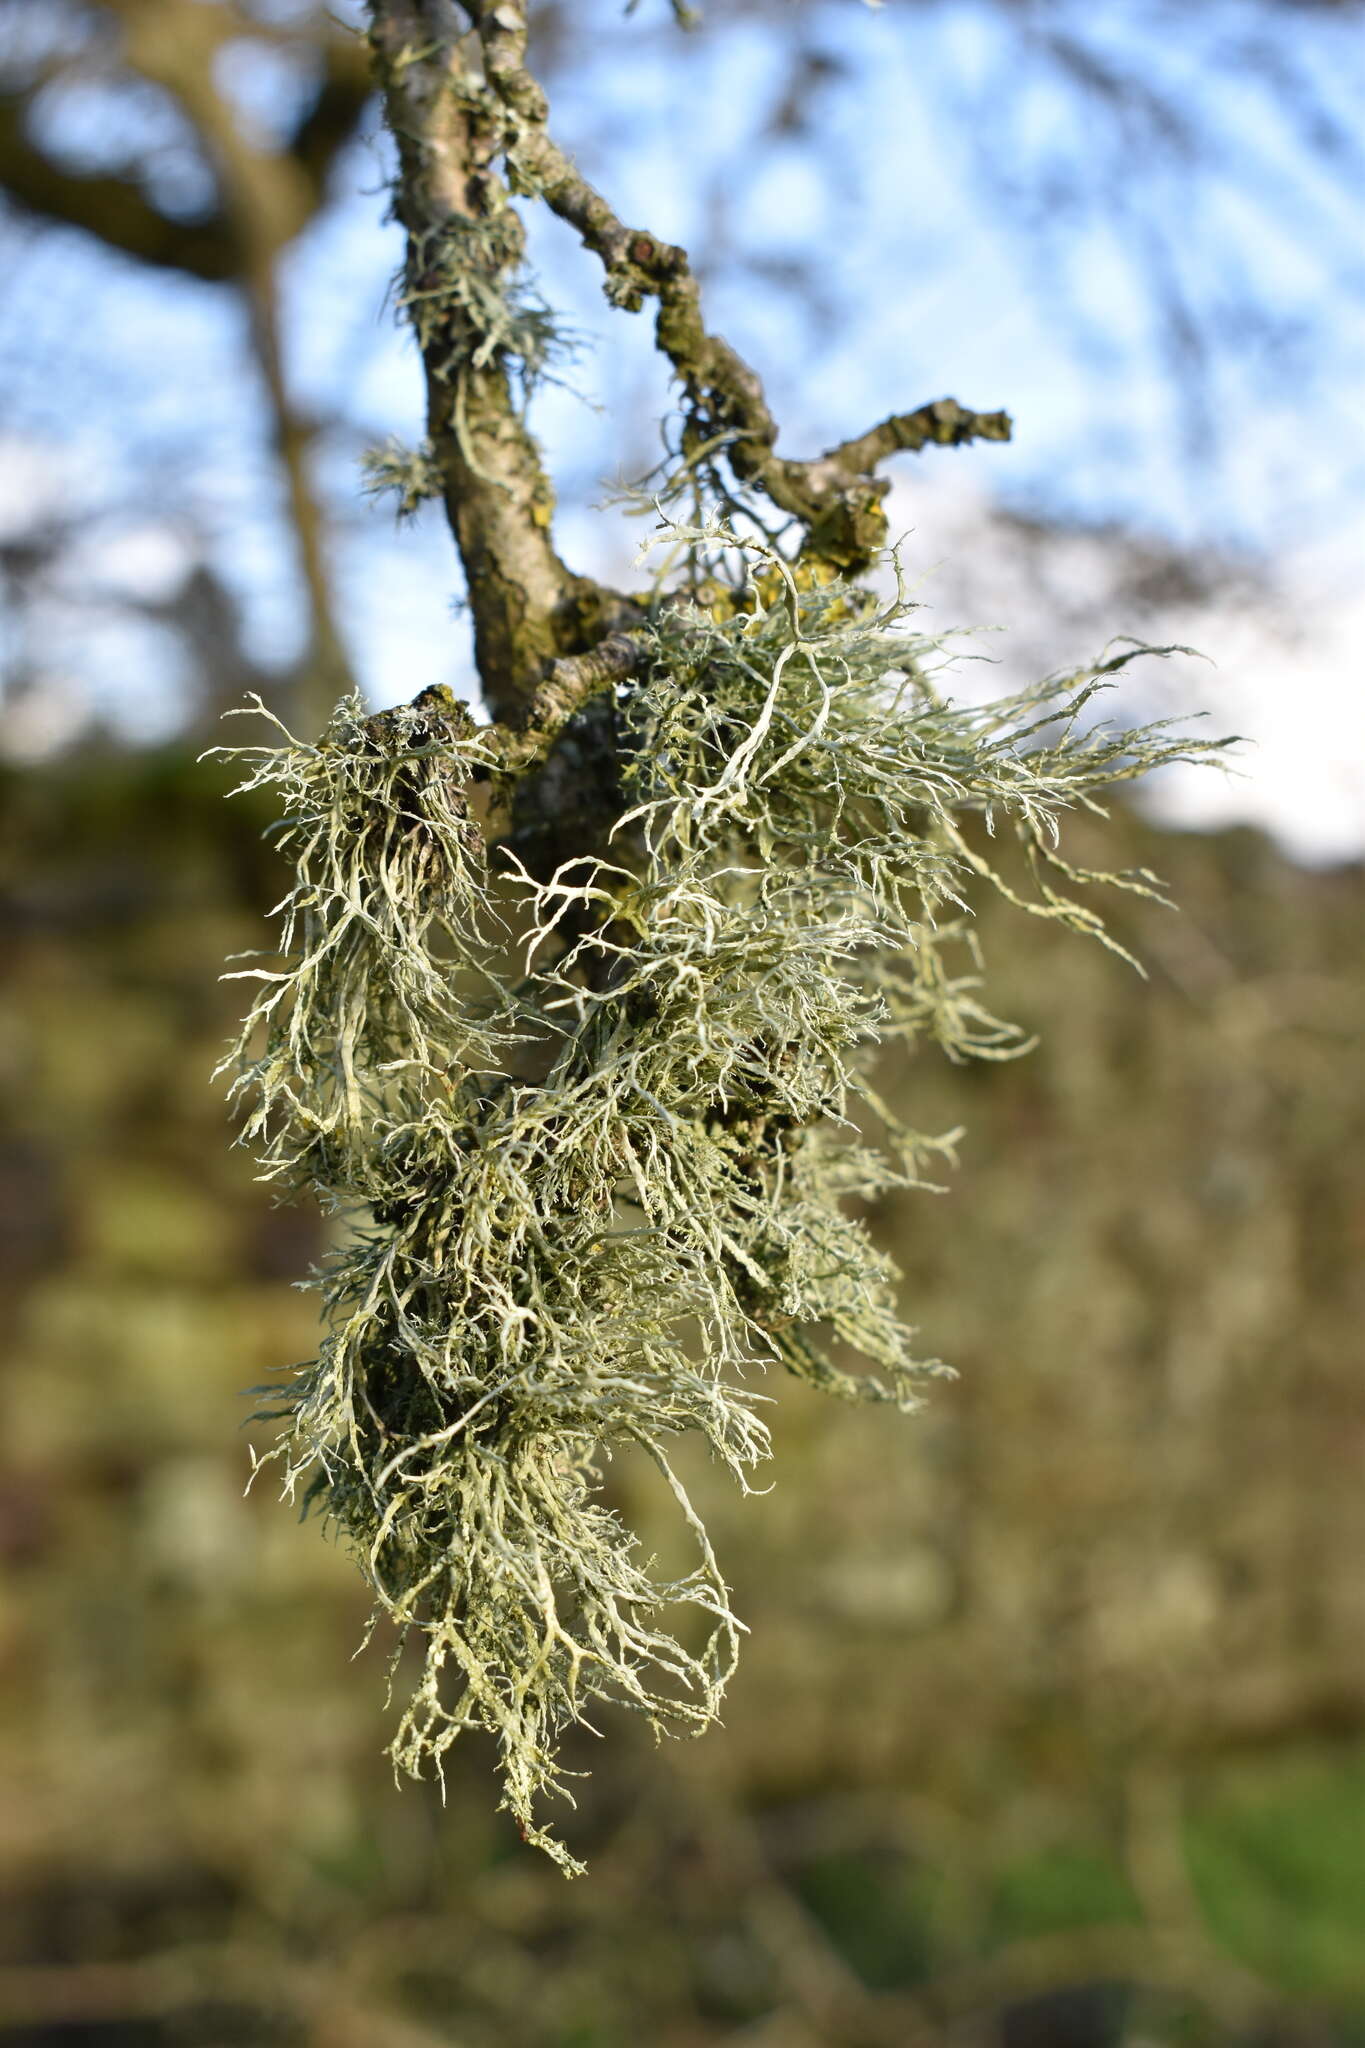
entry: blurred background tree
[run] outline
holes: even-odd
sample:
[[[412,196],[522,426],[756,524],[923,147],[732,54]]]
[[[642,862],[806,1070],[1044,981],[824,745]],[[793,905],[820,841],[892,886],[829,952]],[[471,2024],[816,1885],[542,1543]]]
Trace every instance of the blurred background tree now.
[[[0,1047],[13,1121],[0,1156],[7,1332],[0,1656],[6,1665],[0,2041],[109,2043],[664,2043],[1343,2044],[1365,2041],[1365,1674],[1361,1667],[1362,1000],[1360,870],[1305,873],[1251,833],[1172,841],[1128,820],[1133,855],[1173,878],[1180,919],[1134,909],[1124,933],[1154,972],[1145,991],[1070,943],[982,934],[1018,1016],[1047,1026],[1043,1051],[1015,1070],[909,1077],[916,1121],[971,1133],[951,1196],[877,1218],[905,1268],[925,1340],[963,1370],[925,1424],[896,1435],[795,1400],[782,1426],[789,1476],[770,1501],[710,1504],[756,1636],[721,1736],[593,1778],[576,1827],[595,1874],[568,1891],[486,1817],[485,1758],[463,1759],[445,1812],[377,1762],[374,1689],[347,1665],[364,1616],[348,1565],[241,1488],[238,1391],[312,1348],[313,1307],[283,1289],[319,1246],[307,1217],[272,1208],[232,1155],[206,1078],[231,1019],[213,974],[281,889],[272,857],[192,758],[219,709],[251,686],[314,726],[349,673],[381,703],[470,672],[448,542],[431,514],[400,536],[356,495],[361,449],[420,431],[420,372],[382,310],[400,239],[382,220],[388,166],[351,18],[298,0],[8,0],[0,9],[4,271],[0,445],[6,953],[14,1023]],[[1261,769],[1234,799],[1320,860],[1358,849],[1361,779],[1351,755],[1362,487],[1361,10],[1356,4],[983,1],[717,5],[699,30],[589,1],[537,10],[533,54],[587,174],[694,253],[719,327],[759,364],[795,447],[824,446],[910,387],[1012,408],[1016,443],[915,468],[895,502],[944,621],[1016,624],[1014,663],[1061,664],[1103,630],[1179,630],[1223,661],[1219,718],[1266,729]],[[602,308],[551,225],[532,254],[584,337],[573,392],[547,390],[535,418],[559,480],[565,553],[617,577],[633,536],[599,500],[604,477],[648,466],[667,392],[645,326]]]

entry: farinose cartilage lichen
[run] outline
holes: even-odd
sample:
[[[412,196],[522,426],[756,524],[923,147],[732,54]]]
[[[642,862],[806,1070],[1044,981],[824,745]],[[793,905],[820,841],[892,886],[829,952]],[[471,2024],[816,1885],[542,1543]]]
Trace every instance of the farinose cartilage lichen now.
[[[919,1180],[946,1145],[895,1125],[874,1093],[868,1064],[880,1040],[932,1039],[952,1058],[1007,1056],[1021,1039],[985,1007],[970,938],[970,890],[992,882],[1030,911],[1106,938],[1100,918],[1070,891],[1096,879],[1148,891],[1151,877],[1078,873],[1057,848],[1057,817],[1108,784],[1205,748],[1156,728],[1120,734],[1077,722],[1091,694],[1129,655],[990,707],[951,705],[927,678],[940,659],[905,605],[788,564],[772,548],[717,525],[675,531],[675,570],[648,614],[638,672],[608,686],[622,764],[618,828],[600,848],[547,873],[522,863],[514,837],[486,844],[470,797],[515,762],[504,727],[480,727],[442,690],[375,717],[348,699],[314,747],[289,737],[250,749],[247,784],[278,789],[296,882],[281,908],[280,960],[247,968],[260,992],[229,1062],[263,1171],[353,1220],[321,1276],[327,1330],[317,1361],[274,1393],[285,1482],[344,1529],[385,1615],[425,1644],[425,1665],[392,1746],[396,1765],[417,1776],[471,1726],[497,1738],[507,1804],[525,1833],[571,1872],[579,1867],[541,1819],[563,1731],[609,1701],[641,1712],[656,1731],[701,1732],[716,1716],[741,1631],[717,1560],[673,1467],[678,1438],[696,1432],[741,1482],[767,1454],[762,1369],[777,1363],[829,1392],[914,1408],[926,1374],[896,1303],[896,1273],[846,1203]],[[632,1446],[656,1464],[696,1547],[691,1571],[657,1580],[601,1492],[602,1461]],[[1022,840],[1032,881],[1008,882],[966,825],[971,812]]]

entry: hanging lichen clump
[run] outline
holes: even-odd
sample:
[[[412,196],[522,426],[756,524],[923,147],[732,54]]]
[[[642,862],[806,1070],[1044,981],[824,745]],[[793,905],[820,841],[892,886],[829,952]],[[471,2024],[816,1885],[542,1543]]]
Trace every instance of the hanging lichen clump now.
[[[557,1738],[602,1699],[634,1707],[658,1729],[701,1729],[715,1716],[738,1634],[720,1567],[672,1469],[675,1440],[696,1431],[742,1482],[768,1447],[755,1399],[773,1362],[839,1395],[914,1406],[923,1373],[895,1304],[895,1272],[845,1202],[916,1178],[934,1145],[893,1125],[889,1150],[871,1150],[852,1125],[878,1041],[929,1036],[954,1057],[1008,1052],[1016,1035],[983,1007],[963,920],[970,884],[992,874],[963,828],[972,812],[1016,827],[1043,885],[1026,907],[1100,933],[1099,921],[1046,879],[1085,880],[1059,861],[1055,818],[1101,786],[1189,750],[1157,731],[1112,736],[1074,723],[1099,677],[1073,677],[988,709],[952,707],[927,679],[937,649],[915,633],[908,608],[835,580],[815,585],[760,543],[692,530],[674,587],[656,593],[640,676],[611,690],[624,764],[617,844],[535,880],[504,842],[496,890],[470,797],[500,774],[518,736],[479,726],[442,691],[376,717],[346,702],[319,742],[258,748],[247,786],[279,789],[298,880],[284,907],[283,965],[263,970],[235,1081],[266,1170],[329,1206],[364,1216],[324,1272],[328,1333],[318,1361],[283,1391],[287,1481],[344,1528],[371,1580],[380,1610],[426,1640],[425,1671],[393,1745],[396,1762],[416,1774],[471,1725],[498,1737],[509,1805],[529,1837],[575,1868],[533,1812],[537,1795],[554,1786]],[[597,1497],[601,1458],[626,1445],[646,1451],[671,1487],[698,1546],[692,1572],[661,1584],[645,1574],[633,1535]],[[666,1619],[680,1603],[701,1608],[710,1630],[703,1648],[684,1651]],[[524,934],[524,955],[509,962],[507,918]]]
[[[873,1091],[870,1060],[885,1041],[934,1040],[950,1058],[1008,1056],[1021,1038],[985,1006],[971,935],[971,890],[995,885],[1025,910],[1106,938],[1075,886],[1102,880],[1145,892],[1151,877],[1078,873],[1058,851],[1057,819],[1105,786],[1202,749],[1155,728],[1113,735],[1081,714],[1130,653],[987,708],[955,706],[938,688],[945,660],[903,597],[879,601],[869,579],[886,557],[881,460],[898,450],[1008,437],[1009,419],[937,400],[805,462],[781,457],[759,379],[705,323],[686,253],[623,225],[547,136],[545,97],[525,69],[521,0],[466,5],[471,34],[429,0],[372,0],[372,46],[398,159],[394,206],[409,238],[400,294],[428,377],[428,439],[412,456],[390,447],[369,468],[406,513],[440,495],[463,557],[487,725],[440,687],[380,715],[344,701],[315,745],[287,734],[250,749],[246,787],[274,787],[295,872],[274,963],[241,970],[260,990],[228,1065],[264,1173],[345,1219],[321,1277],[326,1332],[318,1360],[273,1393],[286,1486],[345,1532],[387,1617],[426,1654],[392,1747],[397,1765],[417,1776],[470,1727],[497,1738],[508,1806],[526,1834],[571,1872],[579,1867],[541,1821],[563,1733],[605,1701],[636,1710],[658,1731],[699,1732],[715,1719],[741,1631],[721,1569],[675,1470],[680,1438],[699,1437],[742,1484],[769,1449],[760,1410],[781,1368],[842,1397],[912,1408],[936,1363],[915,1358],[891,1267],[849,1204],[922,1179],[949,1144],[899,1127]],[[523,231],[508,189],[544,200],[601,260],[614,306],[658,300],[657,339],[681,386],[681,432],[656,500],[667,564],[650,589],[617,593],[565,568],[551,541],[552,491],[524,419],[525,396],[558,345],[552,319],[521,273]],[[680,1578],[656,1578],[601,1489],[605,1461],[622,1450],[653,1460],[692,1538],[695,1560]],[[1024,860],[998,867],[983,851],[1001,833],[1021,841]]]

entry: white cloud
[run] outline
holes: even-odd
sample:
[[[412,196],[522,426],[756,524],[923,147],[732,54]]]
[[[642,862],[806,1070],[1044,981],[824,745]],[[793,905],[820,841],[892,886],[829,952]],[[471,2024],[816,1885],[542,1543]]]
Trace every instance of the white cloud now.
[[[1149,814],[1172,826],[1210,829],[1242,823],[1268,830],[1299,861],[1325,864],[1362,858],[1365,847],[1365,527],[1277,562],[1274,583],[1179,590],[1179,575],[1134,576],[1142,545],[1118,534],[1028,529],[999,512],[968,478],[924,487],[899,481],[890,501],[893,531],[904,531],[903,562],[934,627],[1001,627],[966,645],[990,664],[960,666],[949,685],[962,696],[985,697],[1086,660],[1117,634],[1197,648],[1204,659],[1179,656],[1134,671],[1142,715],[1207,717],[1206,731],[1244,737],[1227,776],[1203,768],[1173,769],[1155,780],[1143,799]]]

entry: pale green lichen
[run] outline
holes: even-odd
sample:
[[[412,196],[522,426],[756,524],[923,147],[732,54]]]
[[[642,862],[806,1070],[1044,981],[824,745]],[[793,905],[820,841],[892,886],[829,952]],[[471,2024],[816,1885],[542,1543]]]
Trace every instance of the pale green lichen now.
[[[391,496],[397,500],[396,509],[399,520],[413,518],[424,502],[441,497],[444,486],[440,466],[430,439],[424,440],[415,447],[408,447],[391,437],[384,447],[367,450],[362,459],[363,488],[369,497]]]
[[[720,1567],[673,1468],[678,1439],[695,1433],[742,1483],[768,1449],[753,1378],[775,1361],[832,1393],[914,1408],[926,1374],[896,1303],[896,1273],[847,1204],[920,1179],[951,1142],[906,1131],[883,1113],[869,1070],[879,1040],[933,1039],[953,1058],[1006,1056],[1022,1041],[983,1004],[967,899],[985,879],[1028,909],[1108,940],[1099,916],[1068,892],[1093,880],[1150,892],[1151,876],[1081,874],[1057,850],[1058,817],[1109,784],[1206,748],[1157,728],[1118,735],[1080,721],[1092,695],[1129,654],[989,707],[952,705],[931,680],[944,658],[902,599],[885,604],[724,525],[672,529],[674,567],[653,608],[646,667],[617,693],[624,801],[612,845],[535,876],[504,846],[488,862],[468,808],[471,783],[498,770],[498,728],[480,728],[442,691],[375,718],[347,701],[315,748],[289,739],[255,751],[247,783],[280,789],[298,882],[284,905],[280,965],[252,967],[262,990],[231,1061],[265,1172],[361,1218],[323,1272],[327,1332],[318,1360],[277,1391],[285,1478],[347,1533],[385,1615],[425,1644],[425,1663],[391,1753],[416,1776],[470,1726],[497,1737],[507,1804],[525,1833],[571,1872],[579,1867],[538,1818],[541,1795],[564,1788],[559,1738],[603,1701],[634,1708],[658,1731],[699,1732],[715,1719],[740,1632]],[[692,1571],[657,1580],[601,1491],[602,1461],[631,1446],[648,1454],[672,1492],[697,1549]],[[1033,882],[1014,882],[982,849],[1002,827],[1019,837]],[[704,1624],[685,1649],[669,1617],[690,1607]]]
[[[398,292],[398,307],[410,323],[432,375],[452,384],[467,370],[480,370],[497,361],[515,375],[525,399],[555,363],[573,357],[574,342],[534,286],[522,264],[523,228],[517,212],[505,205],[484,217],[451,216],[411,237]]]

